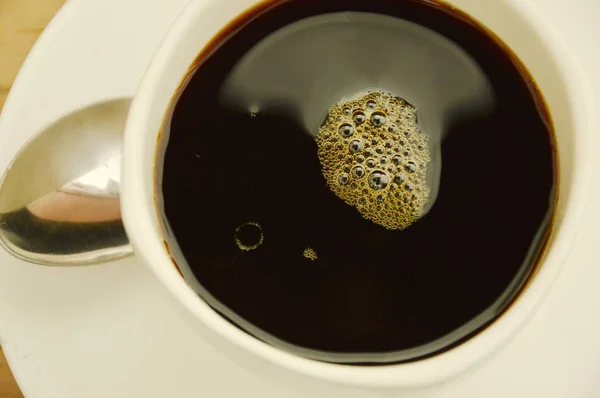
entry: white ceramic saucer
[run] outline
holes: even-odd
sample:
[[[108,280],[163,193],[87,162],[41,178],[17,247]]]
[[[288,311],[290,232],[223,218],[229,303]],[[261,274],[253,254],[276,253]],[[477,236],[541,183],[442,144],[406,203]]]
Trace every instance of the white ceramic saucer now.
[[[22,263],[0,250],[0,339],[19,384],[28,398],[238,397],[289,398],[381,397],[503,398],[508,397],[587,398],[600,396],[600,320],[598,309],[600,301],[600,254],[597,242],[600,230],[600,207],[591,205],[600,203],[600,172],[595,178],[588,214],[570,258],[552,291],[528,326],[491,360],[457,380],[430,389],[400,393],[396,391],[357,391],[312,382],[290,385],[257,377],[251,370],[241,368],[201,340],[176,314],[170,297],[149,271],[132,259],[97,267],[53,269]],[[153,51],[186,0],[70,0],[47,29],[26,62],[7,101],[0,124],[0,170],[4,169],[15,152],[40,127],[86,104],[106,98],[133,95]],[[600,95],[600,60],[596,40],[600,32],[596,22],[600,15],[600,3],[596,0],[571,0],[568,6],[561,0],[530,0],[527,6],[542,14],[550,25],[572,50],[595,93]]]

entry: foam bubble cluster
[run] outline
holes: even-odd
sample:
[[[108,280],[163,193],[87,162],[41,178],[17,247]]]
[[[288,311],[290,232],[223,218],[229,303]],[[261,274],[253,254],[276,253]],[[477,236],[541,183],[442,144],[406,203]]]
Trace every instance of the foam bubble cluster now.
[[[416,108],[401,98],[380,92],[373,92],[332,106],[317,136],[318,154],[324,176],[328,185],[336,195],[350,205],[355,207],[365,218],[391,230],[402,230],[410,226],[422,216],[430,194],[430,190],[426,183],[427,166],[430,161],[428,138],[417,126]]]
[[[315,250],[309,247],[303,251],[303,256],[308,259],[312,261],[316,261],[318,258],[317,254]]]

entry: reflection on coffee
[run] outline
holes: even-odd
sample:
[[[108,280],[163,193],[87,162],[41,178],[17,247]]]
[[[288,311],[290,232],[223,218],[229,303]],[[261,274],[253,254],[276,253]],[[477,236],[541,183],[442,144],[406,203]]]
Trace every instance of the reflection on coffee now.
[[[551,231],[556,199],[557,170],[553,131],[546,107],[532,79],[513,54],[489,32],[462,13],[442,4],[421,0],[292,0],[263,3],[231,24],[201,52],[187,84],[176,97],[173,115],[165,129],[168,140],[158,183],[162,194],[169,245],[177,246],[175,257],[189,284],[216,310],[238,327],[272,345],[308,358],[350,364],[379,364],[414,360],[449,349],[480,331],[507,309],[538,265]]]

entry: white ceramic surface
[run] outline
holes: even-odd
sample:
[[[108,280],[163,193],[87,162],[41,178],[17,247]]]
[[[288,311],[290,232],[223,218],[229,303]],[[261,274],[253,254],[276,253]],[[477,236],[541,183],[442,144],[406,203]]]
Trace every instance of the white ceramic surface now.
[[[555,229],[541,266],[510,309],[482,332],[449,351],[416,362],[383,366],[343,366],[307,359],[261,341],[228,322],[194,291],[193,287],[185,282],[172,264],[172,256],[180,263],[186,261],[176,242],[170,240],[168,252],[163,245],[162,218],[156,210],[155,189],[155,168],[158,134],[168,137],[171,123],[162,124],[166,117],[169,122],[172,111],[172,101],[200,50],[230,22],[256,4],[258,0],[229,0],[226,7],[220,0],[197,0],[190,3],[168,33],[155,55],[130,108],[123,148],[123,170],[121,183],[123,219],[134,250],[189,313],[192,327],[221,351],[226,351],[233,360],[266,375],[273,375],[272,363],[305,375],[347,385],[373,387],[417,387],[435,384],[454,376],[477,363],[497,349],[520,328],[547,293],[564,263],[578,231],[588,193],[590,175],[592,170],[589,137],[594,126],[591,95],[586,77],[577,71],[577,60],[569,57],[568,47],[537,15],[510,1],[496,0],[483,3],[479,0],[452,0],[453,4],[470,14],[496,33],[520,58],[533,75],[550,109],[556,131],[560,177],[558,206],[556,210]],[[278,377],[295,382],[292,372],[279,372]],[[518,145],[518,135],[511,141],[498,144]],[[507,162],[507,167],[518,166],[518,158],[515,164]]]
[[[590,206],[575,246],[552,292],[526,328],[491,360],[457,380],[430,389],[399,394],[345,389],[307,379],[287,384],[276,378],[261,378],[246,367],[240,367],[201,339],[177,314],[178,306],[170,302],[170,296],[147,270],[131,260],[99,267],[56,270],[25,264],[0,253],[0,338],[26,397],[117,397],[211,396],[290,397],[312,395],[318,397],[367,397],[371,396],[448,397],[591,397],[600,396],[600,322],[595,315],[600,293],[596,288],[600,276],[595,245],[600,219],[600,212]],[[7,102],[0,127],[0,168],[5,167],[12,155],[34,131],[63,114],[100,99],[133,94],[156,44],[183,5],[183,1],[101,0],[71,0],[51,25],[26,63]],[[592,0],[574,0],[566,11],[562,2],[537,0],[526,6],[541,15],[581,61],[592,90],[600,94],[600,79],[594,75],[600,60],[594,52],[595,20],[600,14],[600,4]],[[600,178],[596,175],[591,204],[600,199]],[[594,135],[592,145],[599,141]]]

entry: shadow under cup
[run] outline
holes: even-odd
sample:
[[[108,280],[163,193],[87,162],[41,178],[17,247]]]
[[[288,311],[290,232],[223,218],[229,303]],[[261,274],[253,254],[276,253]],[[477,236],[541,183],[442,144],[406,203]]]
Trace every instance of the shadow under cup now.
[[[529,292],[541,274],[547,273],[544,277],[545,282],[554,275],[565,251],[565,241],[570,240],[574,211],[571,196],[577,193],[576,187],[582,179],[578,163],[582,161],[580,127],[576,116],[580,113],[573,100],[573,85],[556,55],[550,39],[540,35],[540,27],[534,25],[526,14],[503,1],[487,2],[476,0],[456,0],[451,3],[466,12],[500,38],[520,59],[534,78],[548,107],[554,127],[557,159],[557,200],[550,234],[535,267],[524,266],[511,284],[492,306],[466,324],[444,337],[418,347],[398,352],[380,353],[339,354],[303,348],[287,343],[247,322],[222,304],[199,284],[191,270],[186,266],[185,258],[175,239],[164,214],[161,188],[163,161],[170,134],[171,119],[179,96],[193,75],[194,67],[187,71],[185,77],[177,82],[173,79],[166,83],[174,95],[168,106],[163,119],[157,125],[160,132],[158,142],[152,157],[155,174],[153,178],[154,196],[158,219],[167,252],[190,288],[199,294],[200,298],[221,315],[224,322],[230,322],[238,328],[237,333],[247,333],[272,346],[302,357],[319,361],[359,365],[376,365],[402,363],[427,358],[453,348],[450,352],[477,346],[471,342],[479,341],[479,353],[483,344],[489,348],[495,345],[492,341],[484,342],[488,330],[504,322],[505,331],[516,329],[527,316],[527,312],[520,302],[526,298],[530,302],[534,294]],[[181,58],[189,59],[188,66],[193,64],[194,52],[199,53],[198,44],[183,40],[172,51],[183,56],[177,61],[179,70],[183,66]],[[201,28],[189,26],[186,36],[194,35],[194,30]],[[509,333],[503,333],[504,337],[494,337],[497,342],[508,337]],[[514,312],[520,312],[520,316],[508,316]],[[543,295],[536,290],[537,299]]]

